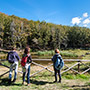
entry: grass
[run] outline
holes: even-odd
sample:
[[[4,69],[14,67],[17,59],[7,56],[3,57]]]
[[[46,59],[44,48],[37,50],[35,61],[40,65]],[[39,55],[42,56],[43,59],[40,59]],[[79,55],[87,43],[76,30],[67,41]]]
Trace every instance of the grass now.
[[[90,61],[90,54],[86,55],[86,53],[90,53],[90,50],[86,50],[76,49],[70,49],[68,50],[60,50],[60,53],[63,58],[71,58],[69,59],[74,58],[87,59],[89,59]],[[45,57],[50,58],[55,54],[54,51],[55,50],[48,51],[47,50],[43,51],[31,52],[31,55],[36,58],[47,58]],[[0,59],[5,59],[7,55],[7,51],[3,50],[5,51],[1,50],[0,51]],[[20,57],[22,56],[23,51],[17,51]]]
[[[90,75],[88,74],[75,74],[77,75],[70,73],[64,73],[63,75],[64,77],[62,78],[71,79],[77,79],[88,80],[90,77]]]
[[[22,85],[22,75],[20,74],[18,74],[18,76],[17,80],[14,84],[10,85],[8,83],[8,75],[7,75],[4,77],[0,78],[0,90],[76,90],[74,89],[78,90],[76,89],[79,88],[79,90],[83,90],[85,89],[86,90],[90,90],[87,88],[90,88],[90,76],[89,74],[85,75],[77,75],[69,74],[69,73],[67,74],[63,74],[62,77],[62,83],[53,83],[54,79],[54,75],[51,73],[47,71],[44,71],[30,78],[30,82],[31,82],[30,86],[26,86],[26,82],[25,85]]]
[[[69,50],[60,50],[60,54],[61,54],[63,58],[79,58],[86,59],[90,59],[90,54],[88,55],[86,55],[86,53],[90,53],[90,50],[86,50],[76,49],[73,50],[71,49]],[[36,52],[36,55],[41,56],[53,56],[55,54],[54,51],[54,50],[49,51],[45,50],[47,51],[40,51]]]
[[[54,75],[51,73],[45,70],[41,72],[30,78],[31,84],[30,86],[22,85],[22,74],[18,73],[18,77],[16,83],[11,85],[8,84],[8,74],[0,78],[0,90],[90,90],[90,72],[86,73],[88,74],[83,74],[81,75],[75,74],[70,71],[62,74],[62,81],[61,85],[60,83],[53,83],[54,79]],[[61,55],[67,58],[68,57],[73,58],[71,57],[76,57],[77,59],[77,55],[79,58],[81,55],[85,55],[85,56],[81,58],[83,59],[89,59],[90,61],[90,55],[86,55],[87,52],[90,52],[90,50],[84,50],[77,49],[73,50],[60,50]],[[39,52],[35,52],[35,55],[43,56],[41,55],[45,56],[46,59],[46,56],[52,56],[54,55],[54,51],[47,51],[41,52],[43,51],[37,51]],[[35,68],[31,68],[31,74],[35,72],[37,68],[39,71],[39,68],[37,67],[33,67]],[[7,61],[2,63],[5,64],[3,65],[7,65],[10,66],[8,62]],[[80,67],[81,70],[85,69],[85,68],[82,64]],[[0,52],[1,56],[4,55],[5,57],[6,53],[2,52],[4,53]],[[73,68],[76,70],[77,70],[77,67]],[[74,64],[72,63],[66,63],[69,64]],[[32,51],[31,54],[33,53]],[[88,65],[90,65],[89,63]]]

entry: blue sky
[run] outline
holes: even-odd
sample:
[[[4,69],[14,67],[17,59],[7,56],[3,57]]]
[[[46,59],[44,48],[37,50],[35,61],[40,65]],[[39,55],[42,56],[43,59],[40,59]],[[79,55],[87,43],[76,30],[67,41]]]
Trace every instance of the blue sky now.
[[[32,20],[36,21],[38,20],[43,21],[44,19],[44,21],[56,24],[66,25],[73,26],[75,24],[79,25],[80,26],[90,27],[90,0],[1,0],[0,3],[0,12],[2,12],[9,15],[15,15],[19,17],[29,19],[27,20]]]

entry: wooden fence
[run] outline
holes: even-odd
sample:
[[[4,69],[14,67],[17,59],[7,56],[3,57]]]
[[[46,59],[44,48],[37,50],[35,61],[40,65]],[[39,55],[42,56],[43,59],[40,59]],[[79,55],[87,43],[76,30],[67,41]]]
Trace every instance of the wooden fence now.
[[[70,70],[78,74],[83,74],[90,71],[90,65],[89,67],[90,64],[88,66],[86,62],[90,63],[90,61],[90,60],[86,60],[74,59],[63,59],[64,61],[64,69],[61,70],[61,74],[66,72]],[[44,65],[34,62],[37,61],[42,61],[40,62],[47,61],[51,61],[51,59],[33,59],[32,65],[33,64],[37,66],[44,68],[42,69],[37,71],[30,76],[30,77],[36,75],[38,73],[39,73],[44,70],[47,70],[53,73],[54,73],[54,71],[49,69],[49,66],[50,68],[53,64],[53,63],[48,65],[46,68]],[[81,72],[80,70],[80,66],[83,65],[87,67],[84,71]],[[3,67],[10,68],[6,65],[3,65],[2,62],[7,60],[0,60],[0,66],[5,66]],[[65,63],[68,62],[76,62],[72,65],[71,63],[71,66],[69,66]],[[6,74],[10,72],[8,71],[0,75],[0,77],[1,77]],[[76,65],[77,67],[77,69],[73,69]],[[22,71],[17,71],[20,73],[22,73]],[[85,63],[86,63],[86,64],[85,65]]]

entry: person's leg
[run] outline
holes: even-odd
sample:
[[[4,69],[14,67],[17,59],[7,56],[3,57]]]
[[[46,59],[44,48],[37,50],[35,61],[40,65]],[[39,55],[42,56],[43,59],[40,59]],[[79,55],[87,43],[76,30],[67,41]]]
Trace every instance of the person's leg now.
[[[14,68],[14,64],[15,63],[11,64],[9,74],[9,83],[11,83],[12,76],[13,66]]]
[[[55,77],[55,81],[53,82],[57,82],[57,71],[54,67]]]
[[[22,77],[23,81],[23,85],[25,81],[25,76],[26,72],[23,72],[23,79]]]
[[[59,81],[61,84],[61,77],[60,70],[58,70]]]
[[[18,67],[18,62],[15,62],[15,67],[14,74],[14,78],[13,82],[15,82],[17,77]]]
[[[30,64],[28,67],[27,79],[27,84],[31,83],[30,82]]]

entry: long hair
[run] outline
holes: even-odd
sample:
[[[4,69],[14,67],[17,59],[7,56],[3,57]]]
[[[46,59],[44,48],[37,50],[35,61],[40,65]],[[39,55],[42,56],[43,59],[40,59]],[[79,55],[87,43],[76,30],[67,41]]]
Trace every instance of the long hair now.
[[[26,54],[30,53],[30,48],[28,47],[26,47],[24,51],[25,55]]]

